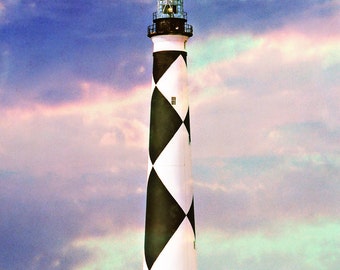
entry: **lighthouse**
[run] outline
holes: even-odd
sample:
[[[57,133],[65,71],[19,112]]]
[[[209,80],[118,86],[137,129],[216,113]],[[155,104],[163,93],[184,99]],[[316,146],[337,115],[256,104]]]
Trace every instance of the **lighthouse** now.
[[[190,148],[191,142],[189,108],[187,81],[187,61],[186,42],[193,34],[193,27],[187,23],[187,14],[183,8],[183,0],[157,0],[157,11],[153,13],[153,24],[148,27],[148,35],[153,43],[153,72],[150,119],[148,172],[147,187],[143,270],[196,270],[196,248],[195,244],[196,234],[195,229],[193,183],[191,173],[191,153]]]

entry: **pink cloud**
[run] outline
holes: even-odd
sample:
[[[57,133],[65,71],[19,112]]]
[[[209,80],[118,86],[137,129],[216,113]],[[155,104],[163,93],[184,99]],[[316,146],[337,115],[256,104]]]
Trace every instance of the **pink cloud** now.
[[[142,158],[147,146],[147,94],[150,90],[143,86],[139,87],[127,93],[114,92],[108,86],[88,83],[81,83],[84,94],[82,99],[76,102],[56,106],[34,105],[24,108],[5,108],[1,109],[2,117],[0,121],[1,137],[1,169],[26,171],[39,174],[53,172],[61,174],[71,175],[89,172],[120,170],[129,163],[141,166],[145,165]]]
[[[339,124],[339,115],[340,99],[337,84],[337,73],[330,67],[340,60],[336,58],[331,59],[338,47],[339,40],[332,37],[328,39],[324,38],[319,43],[316,36],[288,27],[283,29],[253,37],[254,46],[230,58],[230,53],[226,50],[226,57],[221,53],[218,60],[190,74],[190,87],[194,90],[191,97],[192,105],[193,143],[198,142],[193,152],[199,156],[225,156],[260,155],[279,152],[279,145],[274,145],[270,134],[279,127],[291,123],[318,122],[323,123],[331,129],[336,128]],[[221,36],[220,39],[231,39],[244,41],[243,36]]]

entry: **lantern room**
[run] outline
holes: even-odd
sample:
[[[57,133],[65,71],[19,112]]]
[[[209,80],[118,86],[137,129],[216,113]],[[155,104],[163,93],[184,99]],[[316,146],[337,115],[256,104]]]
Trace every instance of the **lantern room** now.
[[[180,18],[184,19],[185,18],[185,14],[183,8],[183,0],[157,0],[157,10],[156,15],[157,19],[162,18]]]
[[[153,13],[153,24],[148,27],[148,37],[152,37],[158,35],[169,35],[167,34],[176,35],[184,35],[190,37],[193,35],[193,29],[191,25],[187,24],[187,14],[183,8],[183,0],[157,0],[157,11]]]

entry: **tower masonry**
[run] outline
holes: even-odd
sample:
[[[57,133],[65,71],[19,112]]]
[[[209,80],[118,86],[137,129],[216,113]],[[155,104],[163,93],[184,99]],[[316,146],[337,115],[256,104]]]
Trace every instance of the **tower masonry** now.
[[[147,188],[145,230],[144,255],[143,270],[197,270],[195,239],[196,238],[194,212],[193,183],[191,173],[191,153],[190,149],[191,141],[189,109],[189,101],[187,83],[187,61],[186,42],[193,34],[193,27],[187,23],[187,14],[183,8],[183,0],[157,0],[157,11],[153,13],[153,24],[148,27],[148,35],[153,43],[153,74],[150,119],[148,173]]]

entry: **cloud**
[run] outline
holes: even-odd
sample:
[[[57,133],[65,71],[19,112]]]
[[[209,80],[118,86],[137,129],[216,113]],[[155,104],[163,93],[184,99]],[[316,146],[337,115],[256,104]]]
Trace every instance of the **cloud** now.
[[[110,235],[123,229],[141,227],[143,223],[145,182],[145,176],[147,160],[147,107],[149,87],[139,86],[129,92],[119,91],[108,85],[85,81],[60,82],[74,91],[75,98],[68,97],[60,102],[49,102],[58,98],[49,96],[46,100],[34,103],[37,98],[17,97],[15,102],[1,108],[0,133],[0,192],[1,202],[0,211],[1,269],[83,269],[85,261],[91,265],[101,263],[102,257],[96,257],[96,249],[88,248],[87,241],[92,238],[105,239]],[[41,88],[46,88],[56,82],[47,80],[41,83]],[[68,249],[72,243],[77,241],[81,247]],[[53,93],[65,94],[56,89]],[[123,261],[117,261],[119,266]],[[127,264],[131,265],[132,259]]]
[[[148,93],[150,89],[138,88],[128,94],[114,92],[108,87],[84,82],[77,87],[82,89],[81,101],[58,106],[52,106],[30,105],[23,109],[18,107],[12,108],[6,108],[2,110],[1,129],[2,160],[1,167],[15,171],[20,170],[35,173],[57,172],[64,175],[72,175],[90,172],[121,170],[124,166],[137,166],[144,162],[130,160],[130,149],[137,152],[142,161],[147,144],[147,126],[146,97],[144,93]]]
[[[339,261],[339,253],[336,247],[339,243],[339,239],[335,236],[339,233],[339,224],[336,222],[325,220],[310,224],[300,223],[287,223],[280,226],[276,226],[268,230],[261,230],[250,234],[246,233],[241,235],[229,234],[216,230],[210,230],[202,232],[197,242],[198,251],[200,255],[198,263],[200,269],[205,269],[212,267],[217,270],[227,269],[248,269],[250,264],[252,269],[256,270],[282,269],[292,269],[297,267],[304,270],[314,269],[317,270],[326,269],[335,270]],[[323,245],[326,241],[329,245]]]
[[[193,145],[196,140],[200,142],[196,147],[196,154],[201,156],[214,155],[224,156],[255,155],[279,152],[273,146],[271,137],[278,128],[291,124],[318,123],[325,126],[333,136],[337,136],[339,114],[338,93],[338,78],[336,70],[340,58],[336,56],[335,51],[338,41],[332,38],[326,39],[318,44],[315,37],[288,28],[262,35],[250,36],[239,35],[235,36],[221,35],[191,44],[194,53],[189,58],[189,66],[193,131]],[[206,46],[212,52],[216,52],[214,58],[205,56],[205,51],[198,49]],[[190,58],[197,59],[205,59],[196,68],[194,63],[191,71],[190,64]],[[219,44],[213,41],[219,39]],[[205,151],[208,146],[210,151]]]
[[[275,221],[292,220],[312,220],[319,217],[337,215],[339,209],[334,207],[336,198],[340,192],[338,188],[339,166],[338,152],[340,135],[339,128],[337,102],[339,94],[337,90],[338,81],[336,73],[330,67],[338,66],[339,58],[333,53],[338,41],[326,35],[319,44],[315,36],[293,30],[289,28],[261,35],[231,36],[221,35],[198,42],[198,47],[210,47],[212,52],[218,52],[213,61],[202,61],[199,69],[189,67],[192,92],[192,124],[194,177],[196,184],[197,222],[199,227],[210,228],[219,225],[221,230],[236,232],[258,230]],[[194,49],[194,58],[205,59],[204,51]],[[220,44],[212,42],[215,38],[220,40]],[[327,96],[324,92],[327,87]]]
[[[0,213],[0,255],[0,267],[6,269],[76,269],[85,262],[90,262],[94,258],[100,261],[95,250],[87,246],[87,239],[104,239],[125,228],[137,228],[143,225],[145,180],[142,176],[146,170],[146,146],[145,121],[143,113],[145,94],[144,88],[138,88],[128,94],[113,92],[105,86],[84,82],[79,86],[84,92],[80,101],[59,106],[43,106],[39,105],[22,108],[2,108],[1,128],[0,175],[0,196],[1,200]],[[79,243],[78,247],[71,248],[72,243]],[[111,141],[110,136],[116,138]]]
[[[328,126],[323,123],[319,122],[305,122],[303,123],[297,123],[291,124],[284,126],[279,127],[271,131],[268,135],[268,139],[271,143],[276,145],[276,149],[277,154],[298,154],[305,155],[303,154],[324,153],[336,153],[335,149],[337,149],[338,144],[338,140],[340,137],[340,132],[339,128],[335,128],[331,126]]]
[[[6,269],[76,269],[85,262],[109,260],[103,253],[98,257],[97,248],[91,245],[92,240],[97,240],[116,243],[122,239],[119,232],[128,228],[131,232],[126,234],[131,236],[137,228],[141,227],[143,222],[144,196],[136,190],[141,183],[139,178],[140,172],[132,171],[121,175],[113,174],[82,175],[66,179],[62,176],[57,174],[47,174],[40,177],[17,173],[0,171],[1,202],[0,211],[0,267]],[[125,247],[131,251],[131,244],[134,249],[139,249],[140,244],[129,241],[130,245]],[[120,239],[115,242],[111,241],[112,237]]]
[[[143,225],[145,181],[143,176],[146,171],[147,157],[146,151],[147,139],[145,93],[150,91],[140,86],[128,93],[116,92],[107,86],[89,82],[80,82],[78,88],[82,90],[81,97],[77,102],[53,105],[30,104],[24,107],[5,107],[1,109],[2,117],[0,121],[1,136],[0,143],[0,192],[1,202],[0,211],[1,251],[0,266],[6,269],[22,268],[33,269],[73,269],[83,262],[92,259],[93,250],[77,249],[68,252],[64,251],[74,240],[89,237],[104,237],[125,228],[137,228]]]
[[[103,237],[84,238],[76,239],[69,245],[69,249],[73,254],[74,250],[87,251],[93,255],[89,260],[85,260],[79,265],[73,269],[75,270],[97,269],[108,270],[113,268],[118,269],[128,268],[132,267],[136,269],[140,267],[143,256],[142,251],[140,248],[143,244],[143,232],[139,231],[129,231],[129,230],[122,233],[116,233]]]
[[[252,232],[257,230],[261,230],[276,223],[312,220],[322,218],[331,218],[338,215],[340,209],[335,207],[337,198],[340,193],[338,177],[340,173],[339,168],[339,159],[336,154],[315,154],[313,155],[275,156],[253,156],[224,159],[194,160],[194,170],[197,223],[199,228],[206,228],[217,227],[221,230],[232,233]]]

